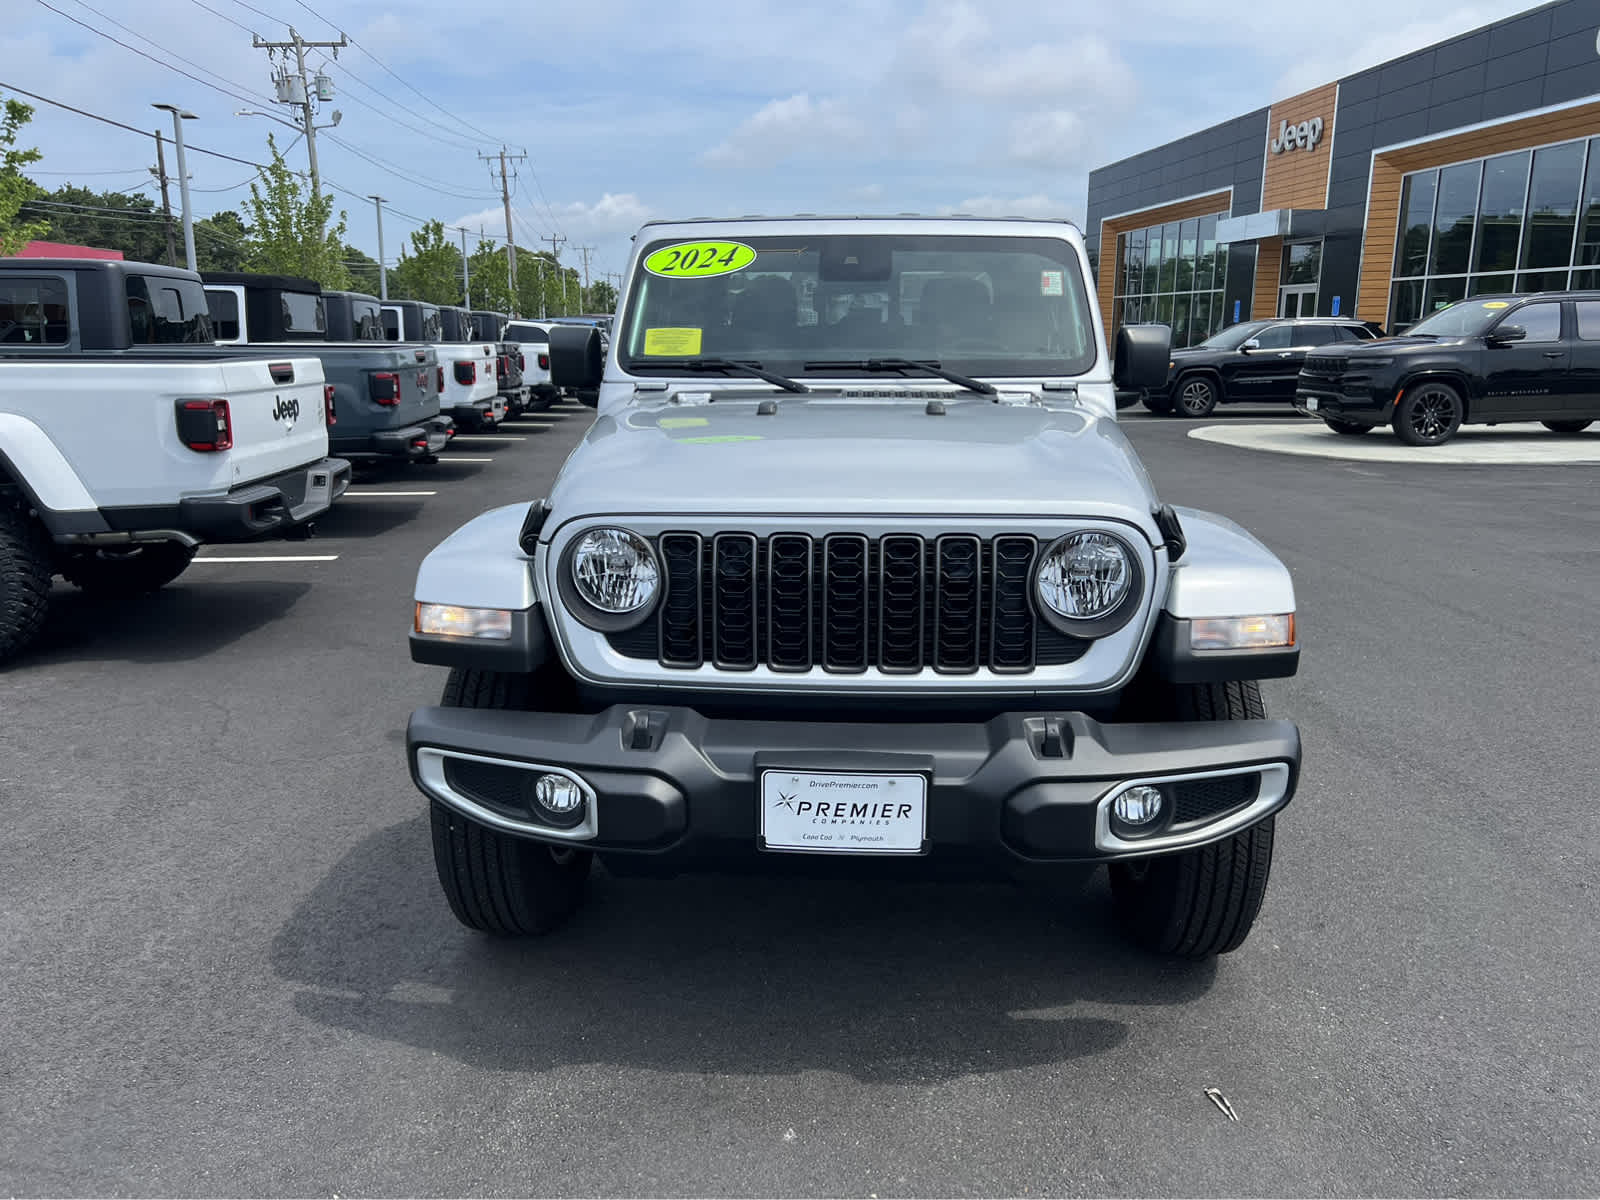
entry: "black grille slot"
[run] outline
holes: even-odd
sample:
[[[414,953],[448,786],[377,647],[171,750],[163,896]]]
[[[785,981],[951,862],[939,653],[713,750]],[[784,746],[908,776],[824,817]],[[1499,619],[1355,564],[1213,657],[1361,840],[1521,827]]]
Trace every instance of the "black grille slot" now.
[[[879,667],[886,672],[915,672],[923,666],[924,595],[925,589],[925,545],[921,536],[893,535],[880,541],[879,654]]]
[[[982,637],[981,613],[982,603],[981,554],[979,538],[969,535],[946,535],[936,541],[935,651],[934,664],[937,670],[954,672],[975,671],[979,665]]]
[[[1065,665],[1074,662],[1083,657],[1092,644],[1092,640],[1061,633],[1047,623],[1039,623],[1036,629],[1035,644],[1035,661],[1033,665],[1043,667]]]
[[[992,636],[989,664],[994,671],[1028,671],[1034,662],[1034,614],[1030,598],[1031,574],[1035,550],[1034,538],[1026,536],[1002,536],[994,539],[990,613]]]
[[[753,669],[756,664],[757,629],[757,567],[756,538],[749,534],[718,534],[713,540],[714,576],[713,662],[721,669]]]
[[[1305,371],[1323,376],[1336,377],[1344,373],[1346,366],[1346,359],[1335,356],[1324,356],[1308,355],[1303,362],[1302,367]]]
[[[1174,825],[1184,825],[1209,821],[1251,802],[1256,798],[1259,790],[1260,775],[1249,774],[1182,781],[1172,785],[1174,804]]]
[[[452,789],[491,808],[525,816],[528,811],[528,796],[532,793],[524,790],[536,778],[533,773],[503,765],[446,757],[444,761],[445,780]]]
[[[768,665],[777,670],[804,671],[813,665],[811,633],[813,618],[812,539],[805,535],[776,535],[769,540],[768,585]]]
[[[665,666],[698,667],[703,663],[701,605],[701,540],[699,535],[672,533],[661,536],[660,549],[666,572],[666,590],[659,619],[660,639],[660,660]]]
[[[868,665],[869,585],[869,542],[863,535],[835,534],[824,539],[825,570],[823,612],[823,664],[827,669],[841,671],[864,671]]]

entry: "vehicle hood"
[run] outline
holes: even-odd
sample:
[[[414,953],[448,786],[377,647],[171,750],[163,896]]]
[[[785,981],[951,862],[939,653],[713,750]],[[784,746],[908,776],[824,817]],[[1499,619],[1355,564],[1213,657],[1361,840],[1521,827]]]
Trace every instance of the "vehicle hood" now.
[[[1427,352],[1442,349],[1459,347],[1478,340],[1473,338],[1447,338],[1411,337],[1402,335],[1357,343],[1315,348],[1310,354],[1320,357],[1333,357],[1353,359],[1358,361],[1368,358],[1385,358],[1398,354]]]
[[[952,514],[1038,516],[1100,516],[1133,522],[1154,538],[1155,493],[1144,469],[1117,424],[1070,403],[1010,405],[967,393],[921,390],[875,399],[824,392],[801,395],[718,393],[714,403],[632,405],[600,418],[563,468],[550,498],[555,526],[564,520],[608,513],[783,514]],[[929,396],[939,396],[943,415],[929,414]],[[760,402],[770,401],[775,413],[760,415]]]

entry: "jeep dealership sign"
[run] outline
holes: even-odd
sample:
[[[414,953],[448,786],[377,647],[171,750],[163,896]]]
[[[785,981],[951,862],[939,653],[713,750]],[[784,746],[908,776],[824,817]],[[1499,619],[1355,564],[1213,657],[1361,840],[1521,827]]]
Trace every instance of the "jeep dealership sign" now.
[[[1313,150],[1320,140],[1325,123],[1321,117],[1315,117],[1292,125],[1285,120],[1280,122],[1279,131],[1269,144],[1270,153],[1280,154],[1289,149],[1298,148]]]

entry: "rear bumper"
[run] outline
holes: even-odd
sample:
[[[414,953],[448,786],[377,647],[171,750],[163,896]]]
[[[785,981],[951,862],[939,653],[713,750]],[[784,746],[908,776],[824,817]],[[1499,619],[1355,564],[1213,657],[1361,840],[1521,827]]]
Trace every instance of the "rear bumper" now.
[[[928,781],[924,857],[982,859],[1000,866],[1022,862],[1098,862],[1165,852],[1218,840],[1269,816],[1290,801],[1301,761],[1298,729],[1289,722],[1267,720],[1203,723],[1103,724],[1078,713],[1006,713],[980,724],[839,723],[708,719],[692,709],[615,706],[593,716],[434,707],[416,711],[407,730],[411,776],[423,793],[471,818],[509,833],[652,861],[653,870],[693,869],[760,855],[760,777],[765,770],[921,774]],[[1172,788],[1171,817],[1146,838],[1125,840],[1112,832],[1108,808],[1115,793],[1136,780]],[[533,782],[546,769],[578,777],[589,798],[582,823],[562,828],[545,821],[529,800]]]
[[[176,531],[204,542],[231,542],[246,541],[303,525],[322,515],[349,486],[352,466],[346,459],[329,457],[275,476],[237,487],[224,494],[187,497],[172,505],[101,509],[110,530],[122,532]]]
[[[504,418],[505,410],[505,398],[498,395],[492,399],[466,402],[450,406],[447,411],[458,423],[471,427],[484,427],[494,425]]]
[[[430,423],[392,431],[384,431],[373,436],[373,450],[380,454],[409,458],[420,458],[438,452],[450,440],[447,430]]]

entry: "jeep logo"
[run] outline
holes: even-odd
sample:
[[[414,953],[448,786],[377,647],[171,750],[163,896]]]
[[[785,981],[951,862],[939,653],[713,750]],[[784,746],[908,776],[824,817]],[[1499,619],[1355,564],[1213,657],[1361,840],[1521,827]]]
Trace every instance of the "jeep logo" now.
[[[1280,122],[1280,127],[1277,135],[1269,144],[1270,153],[1280,154],[1289,149],[1300,148],[1312,151],[1320,140],[1325,123],[1321,117],[1316,117],[1292,125],[1285,120]]]
[[[273,420],[280,421],[287,419],[287,424],[292,426],[299,417],[300,409],[297,397],[286,401],[279,395],[272,411]]]

